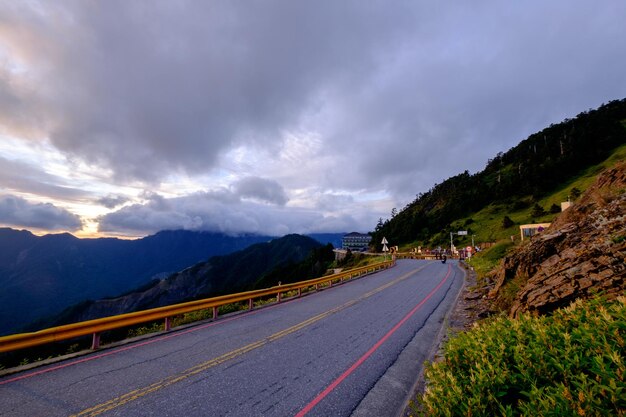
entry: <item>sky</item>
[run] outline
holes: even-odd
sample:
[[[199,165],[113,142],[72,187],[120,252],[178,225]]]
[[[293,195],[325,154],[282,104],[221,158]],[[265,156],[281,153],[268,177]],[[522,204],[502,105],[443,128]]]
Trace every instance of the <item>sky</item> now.
[[[32,230],[35,234],[69,232],[81,237],[110,236],[139,237],[167,229],[203,230],[231,234],[254,233],[279,236],[289,233],[370,231],[395,208],[400,209],[436,184],[467,169],[471,174],[483,169],[488,160],[551,124],[626,95],[626,3],[622,0],[585,1],[571,0],[508,2],[497,0],[458,1],[214,0],[0,1],[0,226]]]

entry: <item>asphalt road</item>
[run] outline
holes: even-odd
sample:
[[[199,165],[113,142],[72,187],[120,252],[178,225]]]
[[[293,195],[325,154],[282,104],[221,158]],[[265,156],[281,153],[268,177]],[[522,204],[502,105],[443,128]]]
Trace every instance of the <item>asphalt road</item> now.
[[[393,268],[297,299],[160,336],[0,379],[0,416],[306,416],[395,415],[399,410],[424,358],[432,349],[447,312],[451,308],[462,285],[464,274],[455,262],[401,260]]]

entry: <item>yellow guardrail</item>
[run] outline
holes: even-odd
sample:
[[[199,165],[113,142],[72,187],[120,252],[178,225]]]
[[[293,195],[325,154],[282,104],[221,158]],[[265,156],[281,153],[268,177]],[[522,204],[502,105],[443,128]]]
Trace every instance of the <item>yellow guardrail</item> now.
[[[417,254],[409,252],[397,252],[395,253],[396,259],[414,259],[431,260],[438,259],[437,255],[433,254]]]
[[[158,320],[165,320],[164,330],[169,330],[171,325],[171,319],[176,316],[195,311],[209,309],[213,309],[213,319],[217,318],[218,310],[220,306],[239,302],[248,301],[250,310],[253,308],[253,299],[276,295],[278,303],[283,293],[297,290],[300,297],[303,289],[327,284],[331,285],[336,281],[342,281],[390,267],[395,263],[391,261],[387,261],[358,268],[314,279],[257,290],[215,297],[162,307],[114,316],[70,324],[46,329],[35,332],[18,334],[0,337],[0,353],[66,340],[82,336],[92,335],[92,349],[98,349],[100,342],[100,333],[107,331]]]

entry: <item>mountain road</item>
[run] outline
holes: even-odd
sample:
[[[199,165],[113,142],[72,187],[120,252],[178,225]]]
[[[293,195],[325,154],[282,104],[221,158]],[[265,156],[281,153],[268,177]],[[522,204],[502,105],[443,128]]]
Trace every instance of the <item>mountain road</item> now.
[[[395,267],[308,295],[244,313],[236,314],[114,348],[100,350],[85,356],[0,378],[0,416],[337,416],[396,415],[400,412],[424,361],[432,351],[447,314],[454,304],[463,284],[464,272],[454,260],[444,264],[438,261],[399,260]],[[391,371],[405,375],[392,376],[392,383],[383,383]],[[408,360],[402,353],[410,347],[411,354]],[[396,377],[409,383],[394,383]]]

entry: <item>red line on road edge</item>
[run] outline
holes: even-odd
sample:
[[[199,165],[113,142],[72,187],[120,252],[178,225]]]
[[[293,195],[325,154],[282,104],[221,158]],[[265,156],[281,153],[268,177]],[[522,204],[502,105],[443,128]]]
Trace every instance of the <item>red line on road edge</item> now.
[[[335,380],[331,384],[300,411],[295,417],[302,417],[307,414],[342,382],[349,376],[363,363],[387,340],[418,310],[436,293],[447,280],[451,272],[451,267],[449,264],[447,274],[437,286],[418,304],[385,335],[348,369]]]

